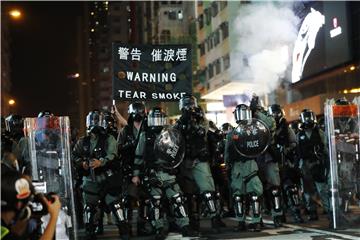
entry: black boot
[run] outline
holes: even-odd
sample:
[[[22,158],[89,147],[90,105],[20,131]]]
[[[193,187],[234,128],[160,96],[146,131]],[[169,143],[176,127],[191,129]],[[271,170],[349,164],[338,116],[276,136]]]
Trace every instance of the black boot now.
[[[249,224],[249,231],[255,232],[259,232],[261,231],[261,227],[260,223],[251,223],[253,224]]]
[[[294,221],[296,223],[304,223],[304,221],[302,217],[301,218],[301,213],[299,209],[295,211],[293,215]]]
[[[96,240],[95,228],[93,224],[86,224],[85,227],[85,239],[88,240]]]
[[[274,216],[273,219],[274,224],[275,228],[282,227],[282,221],[281,220],[282,216]]]
[[[129,224],[126,222],[121,222],[118,226],[119,231],[120,239],[125,240],[126,240],[130,239]]]
[[[315,211],[309,211],[309,213],[308,220],[311,221],[315,221],[319,219],[318,216],[317,211],[316,213],[316,209]]]
[[[222,228],[225,228],[226,226],[226,225],[222,220],[220,216],[216,216],[212,219],[214,219],[214,222],[216,222],[216,225]]]
[[[237,232],[241,232],[246,231],[246,225],[244,221],[240,221],[238,224],[237,228],[236,226],[234,230]]]
[[[216,233],[220,233],[221,232],[220,227],[221,229],[221,225],[219,220],[216,216],[212,218],[211,219],[211,225],[212,231]]]
[[[145,220],[139,220],[137,223],[137,236],[149,236],[153,234],[153,232],[148,228]]]
[[[181,228],[181,233],[183,237],[198,237],[199,235],[199,233],[190,228],[189,225],[187,225]]]
[[[167,236],[167,234],[163,228],[158,228],[160,229],[156,229],[155,234],[155,240],[165,240]]]
[[[99,215],[98,223],[96,229],[95,233],[97,234],[95,235],[102,235],[104,232],[103,221],[104,213],[104,212],[101,208],[100,212],[101,211]]]

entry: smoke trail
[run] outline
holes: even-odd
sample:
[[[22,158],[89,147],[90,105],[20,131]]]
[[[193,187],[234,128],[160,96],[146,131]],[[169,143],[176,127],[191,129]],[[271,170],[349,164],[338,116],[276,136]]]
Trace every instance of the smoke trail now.
[[[234,32],[237,42],[236,50],[231,54],[232,64],[230,71],[232,79],[242,81],[251,82],[256,84],[255,93],[262,94],[268,93],[280,86],[281,81],[285,76],[286,71],[291,62],[292,48],[297,36],[298,26],[300,20],[293,12],[289,3],[280,3],[259,2],[251,4],[241,5],[238,15],[234,22]]]

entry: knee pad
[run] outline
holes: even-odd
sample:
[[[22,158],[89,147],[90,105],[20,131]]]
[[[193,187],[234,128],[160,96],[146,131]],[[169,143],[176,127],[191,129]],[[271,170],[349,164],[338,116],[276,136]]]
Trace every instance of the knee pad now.
[[[281,191],[280,187],[275,186],[270,189],[271,196],[273,207],[276,212],[280,212],[282,209],[281,192]]]
[[[153,220],[157,220],[161,218],[162,214],[161,207],[161,195],[155,195],[151,197],[151,216]]]
[[[84,223],[87,224],[93,224],[95,215],[96,213],[96,206],[94,205],[84,205]]]
[[[109,206],[115,217],[115,218],[118,223],[123,222],[127,220],[127,211],[125,209],[124,202],[121,200],[117,201],[116,201],[110,204],[109,205]]]
[[[295,206],[299,206],[300,204],[299,189],[297,185],[292,185],[287,187],[286,192],[288,196],[290,204],[290,205]]]
[[[260,205],[260,196],[259,196],[254,192],[253,192],[249,194],[251,203],[251,206],[254,217],[260,217],[260,210],[261,212]]]
[[[183,218],[188,216],[187,215],[184,205],[184,200],[183,196],[179,193],[178,193],[171,197],[170,202],[172,203],[174,211],[175,216],[179,218]]]
[[[212,192],[208,191],[204,192],[203,191],[202,195],[208,209],[209,213],[213,214],[216,213],[215,196],[216,195]]]
[[[234,195],[233,197],[233,201],[235,213],[236,217],[238,217],[240,218],[244,216],[245,212],[245,199],[244,195]]]

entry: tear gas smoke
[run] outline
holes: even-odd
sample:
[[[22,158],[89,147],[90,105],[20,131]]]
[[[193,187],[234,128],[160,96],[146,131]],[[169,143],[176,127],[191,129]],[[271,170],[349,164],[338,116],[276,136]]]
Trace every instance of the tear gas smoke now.
[[[231,53],[232,65],[230,71],[233,80],[255,83],[254,92],[259,95],[269,93],[279,87],[282,79],[286,78],[287,69],[291,62],[291,56],[294,43],[297,37],[299,19],[292,10],[290,3],[283,3],[258,2],[241,6],[238,15],[234,22],[234,36],[237,42],[235,51]]]

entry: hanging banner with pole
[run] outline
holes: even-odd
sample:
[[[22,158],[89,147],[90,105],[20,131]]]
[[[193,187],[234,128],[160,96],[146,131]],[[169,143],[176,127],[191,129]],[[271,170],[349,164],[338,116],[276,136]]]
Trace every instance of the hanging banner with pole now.
[[[117,43],[113,43],[113,99],[117,100],[156,101],[160,101],[164,102],[175,101],[179,101],[184,94],[192,92],[192,64],[191,45],[187,44],[175,45],[136,45]]]

